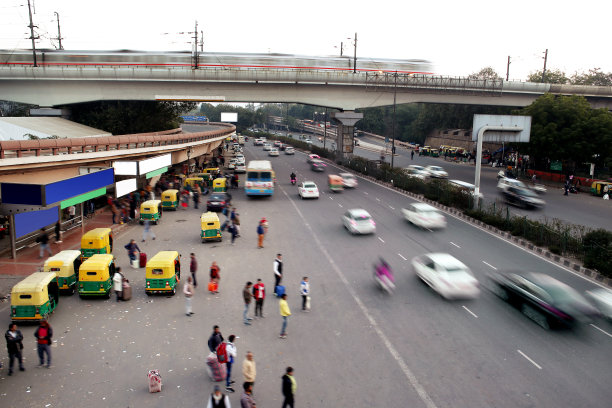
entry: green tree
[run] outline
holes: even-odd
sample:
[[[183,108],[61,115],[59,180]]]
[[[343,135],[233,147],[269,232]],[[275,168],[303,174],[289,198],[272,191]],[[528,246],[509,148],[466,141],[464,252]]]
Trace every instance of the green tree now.
[[[575,73],[570,79],[570,83],[578,85],[584,85],[607,86],[612,86],[612,73],[606,73],[602,72],[600,68],[595,68],[593,69],[589,69],[588,73]]]
[[[470,79],[494,80],[499,80],[503,78],[490,66],[482,69],[478,72],[470,74],[468,77]]]
[[[569,79],[564,72],[558,69],[552,70],[547,70],[543,79],[542,70],[528,74],[527,82],[540,83],[561,84],[565,84],[569,83]]]

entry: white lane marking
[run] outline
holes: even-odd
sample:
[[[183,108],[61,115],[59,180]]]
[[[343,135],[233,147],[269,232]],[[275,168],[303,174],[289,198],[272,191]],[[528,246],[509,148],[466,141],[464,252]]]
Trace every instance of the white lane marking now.
[[[383,243],[385,243],[385,241],[380,237],[377,238]]]
[[[332,200],[333,200],[333,197],[330,196],[329,198]]]
[[[350,284],[344,273],[340,269],[332,258],[324,245],[320,241],[318,236],[307,222],[304,216],[292,198],[287,193],[283,187],[280,188],[283,194],[287,197],[298,214],[306,225],[312,236],[314,241],[333,269],[345,286],[350,295],[359,307],[373,329],[379,337],[389,352],[398,364],[400,368],[427,408],[438,408],[425,389],[397,350],[383,331],[366,306],[362,301]]]
[[[395,210],[395,208],[389,205],[389,207],[391,210]]]
[[[483,260],[482,262],[486,265],[495,270],[496,270],[498,269],[494,266],[490,264]]]
[[[610,337],[612,337],[612,334],[609,333],[604,330],[593,324],[590,324],[590,326],[591,326],[605,334]]]
[[[381,200],[378,198],[374,198],[377,199],[375,200],[380,202]]]
[[[339,207],[343,208],[343,207],[339,202],[338,205]]]
[[[407,260],[403,255],[398,253],[398,257],[399,255],[405,262]]]
[[[539,369],[541,370],[543,368],[539,365],[533,360],[520,350],[517,350],[517,352],[523,356],[526,359]]]
[[[464,309],[475,318],[478,318],[478,316],[465,306],[462,306],[463,310]]]
[[[369,195],[369,193],[364,191],[365,196],[366,195]]]
[[[462,248],[461,247],[453,242],[450,242],[450,244],[458,248]]]

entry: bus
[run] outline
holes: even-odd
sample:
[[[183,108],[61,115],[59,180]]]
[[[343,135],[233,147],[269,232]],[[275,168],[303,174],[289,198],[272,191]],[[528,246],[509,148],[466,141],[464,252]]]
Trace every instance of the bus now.
[[[244,145],[245,143],[245,137],[243,135],[239,135],[237,136],[237,140],[239,144],[240,145]]]
[[[245,190],[247,196],[272,196],[274,192],[274,187],[276,180],[274,171],[269,160],[253,160],[248,163],[246,174]]]

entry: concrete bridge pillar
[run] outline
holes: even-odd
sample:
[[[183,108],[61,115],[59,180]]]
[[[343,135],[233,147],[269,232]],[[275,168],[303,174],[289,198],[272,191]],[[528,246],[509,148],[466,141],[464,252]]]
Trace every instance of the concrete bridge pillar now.
[[[332,118],[337,122],[337,132],[336,151],[338,155],[346,159],[352,157],[354,146],[354,128],[356,123],[363,118],[363,113],[359,113],[352,111],[344,111],[342,112],[336,112],[332,113]]]

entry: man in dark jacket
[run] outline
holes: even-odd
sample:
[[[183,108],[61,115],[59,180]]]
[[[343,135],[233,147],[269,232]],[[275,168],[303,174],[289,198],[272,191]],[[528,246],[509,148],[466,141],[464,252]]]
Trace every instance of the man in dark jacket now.
[[[293,367],[287,367],[286,373],[282,378],[282,391],[284,398],[282,408],[288,407],[294,408],[294,397],[297,386],[296,382],[293,376]]]
[[[44,364],[44,355],[47,354],[47,363],[46,367],[50,369],[51,363],[51,347],[52,341],[53,331],[51,327],[47,321],[43,320],[37,329],[34,334],[37,340],[37,348],[39,359],[39,367],[42,367]]]
[[[224,339],[219,329],[219,326],[215,325],[213,329],[214,330],[210,337],[208,341],[208,346],[211,352],[216,353],[216,350],[219,344],[221,344],[224,340]]]
[[[23,367],[22,354],[23,346],[22,342],[23,338],[22,334],[17,328],[17,324],[11,323],[5,335],[7,346],[9,358],[9,367],[8,376],[12,375],[13,371],[14,361],[16,357],[19,363],[19,371],[25,371],[25,368]]]

